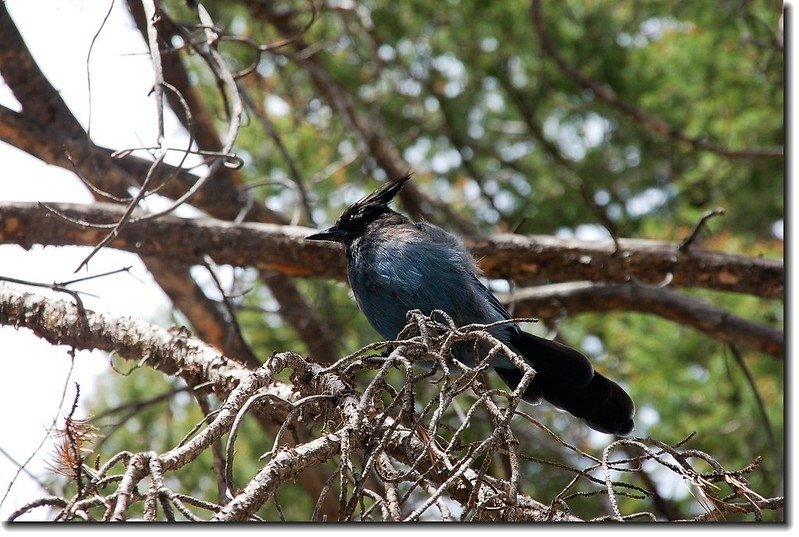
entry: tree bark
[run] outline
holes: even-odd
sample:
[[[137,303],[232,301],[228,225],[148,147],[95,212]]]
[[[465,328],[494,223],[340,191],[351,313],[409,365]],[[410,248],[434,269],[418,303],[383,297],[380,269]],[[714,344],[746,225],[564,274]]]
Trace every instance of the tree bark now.
[[[620,239],[622,252],[616,254],[613,242],[592,242],[541,236],[500,235],[466,240],[466,244],[487,277],[509,279],[521,284],[570,281],[666,283],[674,287],[696,287],[750,294],[764,298],[781,299],[783,294],[784,270],[782,260],[744,256],[694,248],[682,253],[677,243],[631,239]],[[210,255],[217,263],[238,266],[251,266],[292,276],[346,280],[346,264],[340,245],[302,240],[315,230],[306,227],[248,223],[237,224],[210,219],[187,219],[165,217],[152,221],[133,222],[123,228],[110,246],[144,255],[166,256],[186,264],[201,264],[205,255]],[[27,248],[35,244],[94,246],[105,234],[107,230],[62,223],[53,226],[54,214],[34,203],[0,202],[0,243],[16,243]],[[50,204],[52,208],[71,219],[101,224],[113,223],[121,216],[121,207],[107,204]]]

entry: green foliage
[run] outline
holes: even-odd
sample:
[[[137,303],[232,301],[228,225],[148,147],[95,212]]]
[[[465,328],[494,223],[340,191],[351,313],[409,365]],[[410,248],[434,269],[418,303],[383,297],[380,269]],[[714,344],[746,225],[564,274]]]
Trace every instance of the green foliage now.
[[[302,37],[342,91],[352,97],[358,110],[381,128],[415,170],[418,187],[441,198],[485,233],[518,229],[522,233],[606,234],[597,211],[624,236],[681,240],[708,209],[724,206],[728,216],[711,222],[712,248],[753,255],[782,256],[782,243],[772,227],[784,218],[782,158],[733,158],[696,148],[658,133],[578,85],[541,49],[527,1],[481,2],[466,0],[393,2],[373,0],[352,8],[324,9]],[[620,100],[653,115],[683,133],[736,151],[783,145],[784,57],[775,40],[781,2],[573,1],[542,3],[547,31],[562,56],[584,76],[613,90]],[[711,453],[728,468],[745,467],[755,456],[764,456],[762,471],[752,478],[753,488],[764,495],[781,493],[783,465],[783,361],[752,352],[742,352],[764,406],[762,410],[742,368],[726,346],[683,326],[644,314],[605,313],[571,317],[560,326],[563,337],[577,344],[589,336],[599,338],[603,348],[596,365],[629,387],[638,407],[642,433],[673,443],[697,431],[689,446]],[[250,119],[238,138],[236,150],[248,161],[244,172],[257,202],[296,215],[299,222],[319,227],[331,223],[346,206],[385,178],[351,129],[350,122],[333,109],[286,47],[260,57],[255,73],[239,81],[267,112],[292,162],[256,120]],[[103,451],[167,449],[202,418],[191,398],[183,395],[141,411],[106,441]],[[346,286],[335,282],[298,282],[308,298],[341,335],[338,349],[341,356],[379,338],[359,313]],[[305,345],[283,322],[269,293],[256,283],[239,320],[257,355],[264,357],[277,350],[305,351]],[[98,409],[146,397],[174,387],[159,374],[141,369],[126,378],[110,377],[95,404]],[[240,2],[207,2],[216,24],[260,44],[280,39],[275,30]],[[743,317],[782,328],[783,305],[734,294],[695,292],[696,296]],[[572,479],[560,469],[529,460],[523,467],[524,489],[546,503]],[[257,456],[272,445],[257,424],[249,423],[238,444],[237,482],[243,483],[258,470]],[[596,443],[573,420],[542,406],[528,412],[574,443],[589,448]],[[280,501],[287,518],[306,516],[312,505],[300,486],[281,489]],[[181,475],[182,488],[201,497],[216,497],[216,485],[206,473]],[[252,47],[226,42],[222,49],[233,67],[243,69],[257,60]],[[197,70],[201,93],[223,119],[223,105],[210,73]],[[557,445],[531,434],[528,440],[540,446],[541,459],[567,462]],[[575,514],[590,517],[599,513],[595,496],[576,501]],[[303,179],[310,196],[310,216],[299,205],[294,173]],[[687,514],[697,507],[692,495],[665,491]],[[303,24],[311,17],[307,2],[285,2]],[[183,1],[163,2],[171,14],[183,13]],[[260,513],[271,520],[279,517],[271,503]],[[209,452],[199,466],[211,468]],[[201,64],[188,57],[193,70]]]

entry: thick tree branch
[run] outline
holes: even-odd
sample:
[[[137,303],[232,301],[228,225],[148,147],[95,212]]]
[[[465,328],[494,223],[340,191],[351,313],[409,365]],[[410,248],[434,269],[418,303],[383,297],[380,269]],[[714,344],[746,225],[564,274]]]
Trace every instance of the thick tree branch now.
[[[80,349],[95,349],[117,353],[123,358],[138,361],[146,357],[143,364],[174,377],[180,373],[190,378],[196,378],[198,384],[209,380],[222,393],[228,392],[248,373],[242,365],[221,355],[219,350],[190,335],[185,329],[164,329],[146,322],[127,317],[116,317],[87,310],[81,311],[75,304],[21,292],[7,286],[0,286],[0,324],[30,329],[38,336],[55,345],[67,345]]]
[[[60,95],[51,85],[39,68],[29,51],[22,37],[7,10],[5,2],[0,2],[0,74],[27,115],[37,119],[44,124],[55,126],[66,131],[67,137],[86,138],[86,132],[64,102]]]
[[[764,259],[701,249],[680,252],[677,243],[639,239],[619,239],[621,251],[617,252],[613,241],[584,241],[554,238],[550,236],[498,234],[487,238],[467,241],[469,248],[488,277],[505,278],[524,284],[544,280],[555,282],[582,280],[601,282],[637,282],[654,286],[697,287],[745,293],[767,298],[782,299],[784,291],[784,268],[782,259]]]
[[[556,318],[560,316],[589,312],[630,311],[656,315],[693,328],[721,341],[735,344],[780,358],[784,357],[784,334],[779,330],[752,322],[710,305],[698,299],[678,293],[666,288],[650,288],[633,283],[627,284],[600,284],[588,282],[570,282],[516,290],[513,294],[501,297],[504,303],[512,305],[514,315],[520,317]]]
[[[491,237],[467,240],[467,245],[488,277],[509,279],[521,284],[572,281],[616,282],[621,283],[636,281],[654,285],[666,281],[674,287],[699,287],[750,294],[766,298],[779,299],[783,296],[784,269],[782,260],[750,257],[694,248],[687,252],[680,252],[676,243],[636,239],[621,239],[622,252],[616,254],[613,241],[593,242],[563,239],[546,236],[526,236],[499,234]],[[160,255],[187,264],[201,264],[206,253],[218,263],[239,266],[253,266],[292,276],[346,279],[345,260],[338,245],[303,241],[303,237],[313,232],[310,228],[250,223],[237,224],[209,219],[185,219],[166,217],[153,221],[140,222],[122,230],[110,246],[144,255]],[[55,245],[94,245],[103,235],[102,230],[53,223],[55,215],[34,203],[0,202],[0,242],[30,247],[34,244]],[[51,204],[54,209],[73,219],[97,222],[115,222],[121,211],[116,205]]]

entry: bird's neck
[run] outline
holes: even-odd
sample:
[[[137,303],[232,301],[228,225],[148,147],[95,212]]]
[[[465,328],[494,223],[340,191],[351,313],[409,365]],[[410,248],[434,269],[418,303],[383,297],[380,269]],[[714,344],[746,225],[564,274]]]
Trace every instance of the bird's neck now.
[[[373,220],[364,227],[362,232],[355,240],[345,243],[345,246],[348,258],[358,249],[367,243],[380,243],[386,240],[386,237],[391,235],[393,230],[400,226],[412,223],[409,219],[401,214],[391,210],[389,210]]]
[[[373,221],[367,225],[367,232],[376,230],[387,227],[406,224],[411,221],[403,215],[392,210],[388,210]]]

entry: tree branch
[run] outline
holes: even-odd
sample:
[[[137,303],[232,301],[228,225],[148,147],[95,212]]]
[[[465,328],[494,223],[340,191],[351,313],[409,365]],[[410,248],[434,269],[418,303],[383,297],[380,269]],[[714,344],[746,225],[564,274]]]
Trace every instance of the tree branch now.
[[[311,465],[331,458],[342,451],[343,434],[349,434],[349,449],[367,450],[372,433],[380,431],[387,435],[383,444],[387,452],[404,464],[421,464],[429,482],[438,487],[451,477],[448,466],[440,460],[427,462],[428,445],[417,438],[412,431],[395,423],[391,417],[373,422],[361,415],[363,405],[336,372],[332,372],[293,353],[277,354],[253,372],[219,354],[217,350],[179,329],[164,329],[142,321],[124,317],[115,317],[80,308],[71,303],[20,292],[12,288],[0,286],[0,324],[26,328],[51,343],[118,353],[124,358],[134,360],[170,375],[180,375],[192,382],[212,382],[215,390],[225,401],[211,424],[192,439],[160,455],[153,452],[126,455],[127,470],[117,493],[119,498],[113,517],[123,521],[127,504],[135,494],[136,484],[148,474],[148,467],[154,460],[164,471],[176,469],[194,460],[201,451],[225,434],[246,402],[259,388],[277,396],[262,399],[259,413],[280,424],[288,417],[287,404],[309,394],[333,394],[347,423],[344,428],[274,454],[270,461],[236,498],[217,514],[223,520],[247,520],[280,484],[295,477]],[[507,494],[506,485],[485,475],[488,485],[479,481],[474,470],[469,469],[463,472],[463,479],[451,487],[452,496],[464,503],[475,493],[474,487]],[[550,508],[529,497],[514,492],[517,518],[541,519]],[[293,387],[273,380],[274,375],[287,367],[293,368],[295,378],[303,379]],[[558,518],[576,519],[558,511]]]
[[[74,172],[91,181],[97,188],[121,197],[129,197],[127,189],[139,187],[151,166],[152,161],[99,146],[87,141],[85,137],[70,137],[69,132],[0,105],[0,140],[9,144],[45,162]],[[216,218],[234,220],[247,204],[246,193],[233,189],[212,189],[197,191],[191,203]],[[163,162],[155,173],[153,187],[163,196],[174,199],[178,198],[199,179],[198,175]],[[253,204],[247,216],[249,220],[282,223],[289,222],[286,218],[262,205]]]
[[[498,234],[490,237],[465,241],[487,277],[511,279],[521,285],[546,282],[583,281],[626,283],[634,280],[656,285],[665,280],[673,287],[698,287],[743,293],[774,299],[783,298],[784,269],[782,260],[743,256],[695,248],[680,253],[677,243],[635,239],[620,239],[621,253],[616,255],[613,241],[592,242],[541,236]],[[314,230],[305,227],[249,223],[237,224],[210,219],[187,219],[164,217],[154,221],[139,222],[122,230],[110,246],[144,255],[165,255],[184,264],[203,264],[203,255],[208,254],[218,263],[272,270],[285,275],[346,280],[345,260],[338,245],[302,240]],[[35,203],[0,202],[0,242],[29,247],[34,244],[92,246],[104,236],[101,230],[52,224],[53,215]],[[51,204],[52,208],[71,218],[96,222],[115,222],[121,212],[118,206],[107,204]],[[201,252],[196,245],[204,245]]]
[[[784,291],[784,268],[782,259],[765,259],[702,249],[692,249],[686,253],[679,251],[677,243],[640,239],[619,239],[620,250],[617,254],[613,241],[584,241],[537,235],[496,234],[490,237],[465,241],[487,277],[511,279],[521,285],[545,281],[556,282],[581,280],[622,283],[636,281],[655,286],[669,285],[676,287],[698,287],[750,294],[765,298],[782,299]]]
[[[66,131],[67,137],[86,138],[86,132],[64,102],[59,93],[53,88],[36,63],[8,12],[5,2],[0,2],[0,74],[22,107],[25,113],[43,123]]]
[[[146,322],[126,317],[115,317],[85,309],[81,310],[70,302],[55,300],[19,291],[7,286],[0,286],[0,325],[29,328],[38,336],[55,345],[67,345],[80,349],[95,349],[117,353],[124,358],[137,361],[145,357],[144,364],[171,376],[184,373],[190,378],[194,377],[198,383],[209,381],[223,393],[229,392],[247,373],[242,365],[221,355],[219,350],[188,334],[184,329],[164,329]]]
[[[689,326],[716,339],[765,353],[781,359],[784,358],[784,336],[782,332],[771,327],[754,323],[692,297],[681,294],[666,288],[651,288],[635,284],[600,284],[588,282],[570,282],[516,290],[513,294],[500,297],[505,304],[513,304],[514,316],[553,318],[587,312],[630,311],[656,315],[683,325]]]

